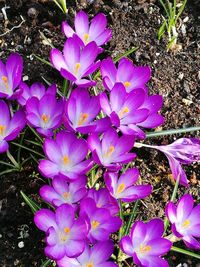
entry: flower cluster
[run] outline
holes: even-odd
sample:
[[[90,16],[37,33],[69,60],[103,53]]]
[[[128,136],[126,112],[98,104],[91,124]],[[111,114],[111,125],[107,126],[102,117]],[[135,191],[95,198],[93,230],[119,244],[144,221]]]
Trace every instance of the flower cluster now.
[[[105,15],[101,14],[96,15],[90,22],[86,13],[80,11],[75,18],[75,30],[65,21],[62,26],[63,32],[67,38],[62,52],[55,48],[51,50],[50,57],[51,63],[69,83],[68,94],[58,99],[56,85],[52,85],[48,88],[39,83],[34,83],[30,87],[22,81],[23,60],[18,54],[11,54],[5,65],[0,60],[0,97],[12,100],[17,100],[21,108],[13,114],[4,100],[0,100],[0,153],[8,150],[8,141],[15,139],[26,123],[37,131],[44,138],[43,149],[46,158],[40,160],[38,168],[41,174],[50,181],[50,185],[43,185],[40,190],[40,197],[50,205],[52,209],[42,209],[36,212],[34,219],[36,226],[45,233],[45,254],[51,259],[55,260],[58,266],[63,267],[71,266],[94,267],[113,267],[117,265],[111,257],[114,250],[114,245],[111,236],[118,231],[124,234],[124,227],[128,226],[121,216],[123,204],[142,199],[149,196],[152,191],[152,186],[141,182],[139,171],[131,165],[136,156],[133,150],[136,140],[146,138],[145,129],[152,129],[162,124],[164,119],[160,112],[163,102],[161,95],[150,95],[146,84],[150,78],[151,72],[148,66],[135,66],[129,59],[122,57],[116,65],[110,57],[101,62],[97,57],[104,50],[101,46],[111,39],[111,30],[107,28],[107,21]],[[171,241],[163,237],[164,225],[161,219],[153,219],[146,223],[138,221],[132,226],[130,234],[122,237],[118,247],[139,266],[167,266],[167,262],[161,257],[170,250],[172,245]],[[192,248],[200,248],[199,242],[193,237],[200,237],[198,230],[200,217],[199,205],[193,209],[193,200],[190,195],[186,195],[178,202],[177,207],[171,201],[165,211],[172,225],[172,232],[179,239],[183,239],[186,245]],[[179,180],[182,185],[188,185],[186,176],[180,164],[187,164],[199,160],[200,154],[200,143],[198,139],[184,139],[176,140],[173,144],[166,146],[151,146],[165,153],[168,158],[174,178]],[[99,94],[90,94],[89,87],[97,85],[93,74],[99,68],[105,90]],[[94,186],[99,178],[103,178],[99,182],[100,189]],[[118,262],[121,260],[119,252]]]

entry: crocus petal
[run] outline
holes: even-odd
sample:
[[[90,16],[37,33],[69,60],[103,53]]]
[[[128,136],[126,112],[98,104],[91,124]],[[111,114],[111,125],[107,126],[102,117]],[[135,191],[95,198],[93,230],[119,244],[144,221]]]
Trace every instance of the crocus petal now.
[[[85,246],[85,242],[80,240],[76,241],[77,240],[70,240],[68,244],[65,248],[65,252],[68,257],[73,258],[78,257],[84,250]]]
[[[192,249],[196,249],[200,250],[200,242],[197,241],[194,237],[190,236],[184,236],[183,240],[187,247],[191,248]]]
[[[62,204],[61,206],[56,209],[56,215],[55,213],[56,221],[56,222],[59,227],[59,229],[64,230],[66,227],[71,228],[72,225],[74,221],[74,215],[75,211],[73,207],[71,205],[67,204]]]
[[[66,63],[62,54],[58,49],[53,48],[50,53],[50,58],[51,62],[56,69],[60,71],[62,69],[66,69],[67,67]]]
[[[45,253],[48,257],[53,259],[58,260],[62,259],[65,255],[65,249],[63,245],[61,244],[57,244],[54,246],[49,246],[45,247]]]
[[[64,267],[68,266],[73,267],[81,267],[81,265],[78,261],[77,259],[67,257],[66,255],[65,257],[64,257],[56,262],[58,266],[59,267]]]
[[[56,175],[58,175],[59,171],[58,166],[52,162],[48,160],[40,160],[38,168],[42,175],[43,175],[48,178],[52,178]]]
[[[149,256],[145,258],[145,263],[143,259],[141,259],[141,264],[146,264],[143,266],[154,267],[169,267],[168,262],[165,260],[159,257],[155,256],[151,256],[147,255]]]
[[[62,155],[60,149],[58,145],[55,140],[49,139],[45,139],[45,141],[43,147],[45,154],[50,160],[56,163],[59,163],[62,157]]]
[[[52,203],[53,200],[59,198],[59,196],[51,186],[45,185],[41,187],[40,190],[40,196],[46,201],[50,203]]]
[[[38,211],[37,211],[34,217],[34,221],[37,227],[41,230],[45,232],[51,227],[57,228],[55,220],[55,214],[51,211],[47,209],[42,209]]]
[[[173,202],[169,202],[166,207],[165,212],[167,216],[171,223],[175,223],[177,219],[177,209]]]
[[[120,247],[124,253],[125,253],[130,256],[133,256],[134,251],[133,248],[132,242],[130,237],[129,236],[125,236],[121,239],[120,243]]]
[[[127,95],[124,85],[120,83],[116,83],[111,91],[110,96],[110,100],[111,106],[113,111],[118,112],[121,108],[125,101],[126,95]]]
[[[148,242],[148,244],[151,248],[151,250],[150,254],[154,256],[158,256],[166,254],[170,249],[172,245],[171,241],[168,240],[163,238],[156,238]]]
[[[109,241],[104,241],[106,242],[100,242],[95,245],[92,250],[91,257],[91,258],[96,264],[101,263],[105,261],[110,257],[113,252],[114,248],[113,242]]]
[[[89,27],[88,16],[85,12],[81,11],[79,11],[76,16],[75,19],[74,25],[75,23],[75,29],[77,34],[82,37],[84,35],[82,34],[87,34],[89,30]]]
[[[189,194],[185,194],[179,201],[177,206],[177,210],[178,220],[181,222],[183,222],[188,218],[192,211],[194,203],[194,201],[191,195]]]
[[[74,33],[74,31],[69,25],[67,22],[62,22],[62,30],[67,38],[72,37]]]
[[[104,32],[103,32],[95,39],[95,43],[96,42],[98,46],[100,46],[106,43],[111,39],[112,35],[112,30],[109,29],[105,29]]]
[[[9,147],[7,142],[5,140],[1,140],[3,141],[0,141],[0,153],[3,153],[7,151]]]
[[[14,89],[18,86],[21,80],[23,67],[23,61],[22,57],[18,54],[16,53],[12,53],[8,58],[6,64],[6,71],[7,69],[8,78],[11,83],[12,80],[12,85]]]
[[[164,123],[164,119],[162,115],[153,113],[154,114],[149,115],[147,119],[145,121],[138,123],[138,125],[146,128],[154,128]]]
[[[6,126],[9,124],[10,118],[10,114],[9,109],[6,103],[2,100],[0,100],[0,121],[1,125],[8,127]]]

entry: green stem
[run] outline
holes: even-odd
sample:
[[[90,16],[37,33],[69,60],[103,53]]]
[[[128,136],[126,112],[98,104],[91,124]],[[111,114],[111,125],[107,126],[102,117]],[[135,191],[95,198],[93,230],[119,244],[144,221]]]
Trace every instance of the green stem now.
[[[65,97],[67,93],[68,81],[66,79],[64,79],[62,89],[63,94]]]
[[[139,201],[137,199],[133,208],[133,210],[130,216],[127,226],[125,230],[124,235],[128,235],[129,234],[129,230],[130,230],[132,224],[135,217],[135,213],[137,209]]]
[[[29,129],[31,130],[41,143],[43,143],[43,140],[36,131],[35,129],[28,125]]]
[[[120,212],[120,218],[123,220],[121,221],[125,221],[122,219],[124,219],[123,214],[123,209],[121,200],[119,200]],[[119,231],[118,238],[118,240],[120,240],[123,234],[123,225],[122,225]]]
[[[167,135],[177,134],[189,132],[199,131],[200,130],[200,126],[195,126],[197,127],[192,127],[179,129],[175,129],[160,131],[150,132],[146,133],[146,138],[148,138]]]
[[[35,154],[36,154],[41,157],[44,158],[44,155],[34,150],[19,144],[14,142],[10,142],[14,145],[20,147]]]
[[[171,251],[178,252],[179,253],[193,257],[197,259],[200,259],[200,254],[197,254],[190,251],[186,250],[173,246],[171,247]]]
[[[20,166],[14,158],[9,151],[8,149],[7,152],[7,156],[15,167],[18,169],[20,169]]]
[[[180,174],[177,178],[173,191],[170,201],[173,202],[175,201],[176,196],[178,188],[180,178]],[[165,225],[164,230],[165,228],[164,235],[165,233],[166,232],[169,225],[169,219],[168,221],[167,216],[164,221],[164,227]]]

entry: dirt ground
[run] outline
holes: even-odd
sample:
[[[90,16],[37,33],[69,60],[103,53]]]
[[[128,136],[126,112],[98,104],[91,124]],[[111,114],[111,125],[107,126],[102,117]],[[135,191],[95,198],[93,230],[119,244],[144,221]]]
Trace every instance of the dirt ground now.
[[[164,105],[162,111],[166,121],[160,130],[195,126],[199,124],[200,64],[200,0],[190,0],[182,16],[186,29],[185,33],[180,27],[178,42],[182,48],[180,51],[166,52],[166,36],[160,43],[156,37],[162,17],[161,15],[163,11],[159,5],[158,1],[132,0],[121,1],[117,0],[108,1],[98,0],[89,5],[86,0],[80,1],[67,1],[69,12],[67,16],[67,20],[73,22],[75,11],[85,9],[92,16],[99,12],[104,12],[107,16],[109,24],[113,31],[113,39],[106,45],[105,54],[115,57],[133,47],[140,47],[130,57],[136,65],[149,65],[152,69],[152,78],[149,83],[150,93],[158,93],[164,96]],[[24,72],[24,79],[30,84],[36,81],[43,82],[44,78],[50,83],[55,82],[62,87],[62,81],[57,71],[37,60],[34,54],[48,60],[51,47],[47,44],[41,36],[41,31],[55,47],[62,48],[65,38],[60,31],[60,24],[66,17],[60,11],[53,2],[46,0],[12,0],[4,1],[0,0],[0,58],[5,60],[12,51],[16,51],[22,55],[25,61]],[[22,267],[39,266],[44,258],[43,252],[42,233],[37,230],[32,221],[33,217],[30,210],[23,201],[20,194],[20,189],[37,201],[37,194],[40,186],[44,183],[37,171],[37,165],[31,159],[25,166],[23,172],[1,175],[0,181],[0,267],[18,266]],[[146,220],[156,216],[164,218],[164,205],[170,199],[173,188],[173,182],[166,158],[159,152],[153,150],[141,149],[136,151],[138,156],[135,162],[141,173],[142,180],[151,183],[154,187],[154,193],[141,203],[137,218]],[[191,187],[186,191],[192,193],[198,204],[200,200],[200,171],[197,163],[185,168]],[[179,254],[171,253],[167,256],[170,266],[199,267],[200,263],[193,259]],[[174,135],[161,138],[153,138],[146,140],[146,143],[157,144],[167,144],[176,139]],[[6,5],[10,7],[6,10],[8,21],[5,21],[1,9]],[[181,187],[178,191],[179,197],[185,192],[185,188]],[[16,147],[11,146],[11,150],[16,154]],[[28,157],[27,152],[23,151],[23,158]],[[0,160],[6,160],[5,155],[1,155]],[[0,165],[0,172],[6,167]],[[197,133],[184,136],[197,136]],[[16,26],[20,26],[12,30]]]

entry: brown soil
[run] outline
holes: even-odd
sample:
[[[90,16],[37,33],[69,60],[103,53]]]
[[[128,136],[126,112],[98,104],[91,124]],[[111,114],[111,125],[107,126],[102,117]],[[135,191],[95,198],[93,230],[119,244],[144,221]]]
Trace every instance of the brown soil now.
[[[106,1],[97,0],[90,6],[86,0],[80,0],[76,5],[74,1],[68,1],[69,13],[66,18],[72,22],[75,10],[86,9],[91,16],[99,12],[103,12],[107,15],[109,24],[113,31],[113,37],[111,41],[106,47],[105,52],[114,57],[128,50],[134,46],[139,46],[138,50],[130,56],[135,64],[142,65],[150,65],[152,69],[152,78],[149,84],[150,92],[162,94],[164,98],[164,105],[162,111],[166,121],[162,129],[178,128],[198,125],[199,121],[200,57],[200,19],[199,15],[200,5],[199,0],[190,0],[181,19],[188,17],[185,37],[179,29],[179,43],[182,47],[181,51],[166,52],[166,37],[159,43],[156,36],[160,23],[162,10],[157,1],[133,0],[122,1],[118,0]],[[62,81],[57,71],[37,60],[32,54],[48,59],[51,47],[44,42],[39,31],[43,33],[55,47],[62,48],[65,38],[60,32],[60,25],[65,17],[51,1],[33,0],[29,1],[23,0],[9,0],[0,2],[0,8],[6,5],[11,7],[6,10],[9,22],[5,23],[2,13],[0,11],[0,58],[5,60],[11,51],[16,51],[23,56],[25,63],[24,72],[29,84],[35,81],[43,82],[43,78],[51,83],[55,82],[61,87]],[[0,200],[0,266],[4,267],[17,266],[24,267],[39,266],[44,258],[42,250],[42,234],[37,230],[32,221],[33,217],[28,207],[24,204],[20,194],[20,189],[37,200],[37,193],[43,181],[37,173],[37,166],[31,159],[23,172],[1,175]],[[164,217],[164,206],[171,196],[173,188],[173,182],[166,158],[160,153],[153,150],[141,149],[137,151],[138,157],[135,163],[140,170],[143,181],[151,183],[154,187],[154,193],[141,204],[137,218],[148,219],[155,217]],[[188,191],[192,193],[198,204],[200,201],[200,190],[199,169],[197,164],[184,167],[191,185]],[[173,253],[168,256],[170,266],[176,266],[181,263],[187,263],[187,266],[199,266],[197,261],[191,258]],[[162,138],[155,138],[145,141],[153,144],[167,144],[175,140],[175,135]],[[21,15],[25,21],[20,27],[4,35],[7,30],[19,24],[22,20]],[[178,191],[179,197],[185,192],[185,188],[181,187]],[[24,247],[19,249],[18,242],[24,241]],[[16,146],[10,147],[15,156]],[[27,152],[23,151],[23,157],[28,158]],[[6,160],[5,155],[1,155],[0,160]],[[0,171],[4,170],[5,166],[0,166]]]

